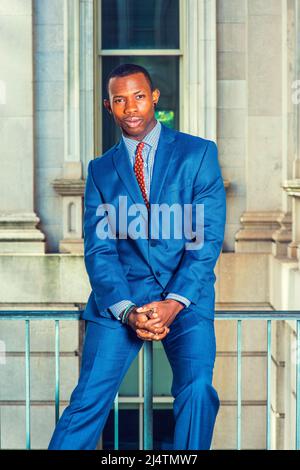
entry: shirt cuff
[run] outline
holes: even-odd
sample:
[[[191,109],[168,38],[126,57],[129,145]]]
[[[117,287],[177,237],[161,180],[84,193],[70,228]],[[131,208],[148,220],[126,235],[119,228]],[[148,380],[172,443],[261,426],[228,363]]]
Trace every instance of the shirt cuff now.
[[[114,315],[116,319],[120,321],[120,315],[127,306],[131,305],[135,305],[132,301],[128,300],[124,300],[119,302],[118,302],[109,307],[108,310]]]
[[[189,307],[191,303],[191,301],[185,297],[182,296],[175,293],[168,293],[168,295],[164,298],[167,299],[172,299],[181,302],[185,307]]]

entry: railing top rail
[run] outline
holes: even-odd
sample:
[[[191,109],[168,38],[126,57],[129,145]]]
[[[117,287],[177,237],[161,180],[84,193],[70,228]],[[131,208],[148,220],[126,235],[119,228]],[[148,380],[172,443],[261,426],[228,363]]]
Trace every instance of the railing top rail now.
[[[295,320],[300,319],[300,311],[292,310],[290,311],[286,310],[278,311],[280,310],[272,311],[267,311],[265,310],[261,311],[257,310],[229,311],[225,311],[216,310],[215,318],[220,319],[229,319],[240,320],[238,319],[251,320]]]
[[[229,319],[234,320],[300,320],[300,311],[286,310],[279,311],[253,310],[245,310],[241,311],[237,310],[215,310],[215,318],[223,320]],[[0,310],[0,320],[10,320],[14,319],[23,320],[40,319],[44,320],[48,319],[57,320],[69,320],[79,319],[84,310],[7,310]]]
[[[63,320],[74,319],[78,319],[83,311],[81,310],[73,311],[75,310],[0,310],[0,320],[15,319],[23,320],[24,319],[39,319],[43,320],[52,319]]]

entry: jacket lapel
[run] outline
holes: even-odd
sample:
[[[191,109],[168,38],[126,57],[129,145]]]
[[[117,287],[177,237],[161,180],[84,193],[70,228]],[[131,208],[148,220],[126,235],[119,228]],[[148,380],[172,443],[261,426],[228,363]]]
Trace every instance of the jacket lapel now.
[[[130,196],[135,204],[144,204],[144,202],[141,191],[138,184],[134,171],[129,158],[125,143],[122,138],[119,143],[113,156],[113,162],[116,170],[119,176],[126,188]]]
[[[150,203],[156,203],[159,199],[160,193],[163,186],[175,147],[174,142],[176,138],[176,132],[162,125],[159,141],[155,157],[151,182],[150,197]],[[129,158],[125,143],[124,144],[122,137],[116,147],[116,151],[113,155],[113,162],[116,170],[119,176],[126,188],[134,203],[142,204],[145,205],[136,177]]]
[[[162,126],[161,133],[155,157],[150,191],[150,204],[158,203],[160,195],[161,190],[162,190],[169,166],[171,162],[173,153],[175,149],[176,132],[163,125]]]

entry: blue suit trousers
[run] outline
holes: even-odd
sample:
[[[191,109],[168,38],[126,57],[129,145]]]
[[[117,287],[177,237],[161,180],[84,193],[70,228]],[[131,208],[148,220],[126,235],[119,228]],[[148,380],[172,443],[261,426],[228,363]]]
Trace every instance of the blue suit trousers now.
[[[117,392],[126,373],[144,343],[128,325],[121,325],[117,328],[110,328],[109,323],[101,324],[91,321],[87,321],[81,368],[78,384],[72,393],[69,404],[64,411],[58,422],[49,445],[49,450],[94,450],[98,442]],[[170,332],[162,341],[168,359],[172,368],[173,376],[171,392],[174,398],[173,408],[175,423],[173,450],[210,450],[214,426],[220,403],[217,393],[212,384],[213,371],[216,351],[214,320],[201,315],[199,310],[184,308],[176,317],[170,327]],[[118,321],[112,318],[112,322]]]

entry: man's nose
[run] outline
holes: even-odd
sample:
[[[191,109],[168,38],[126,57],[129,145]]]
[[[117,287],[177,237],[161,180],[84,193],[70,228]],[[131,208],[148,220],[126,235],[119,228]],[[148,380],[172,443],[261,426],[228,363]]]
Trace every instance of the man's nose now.
[[[126,102],[124,110],[125,114],[131,114],[131,113],[136,111],[137,110],[136,101],[134,98],[132,99],[127,99]]]

